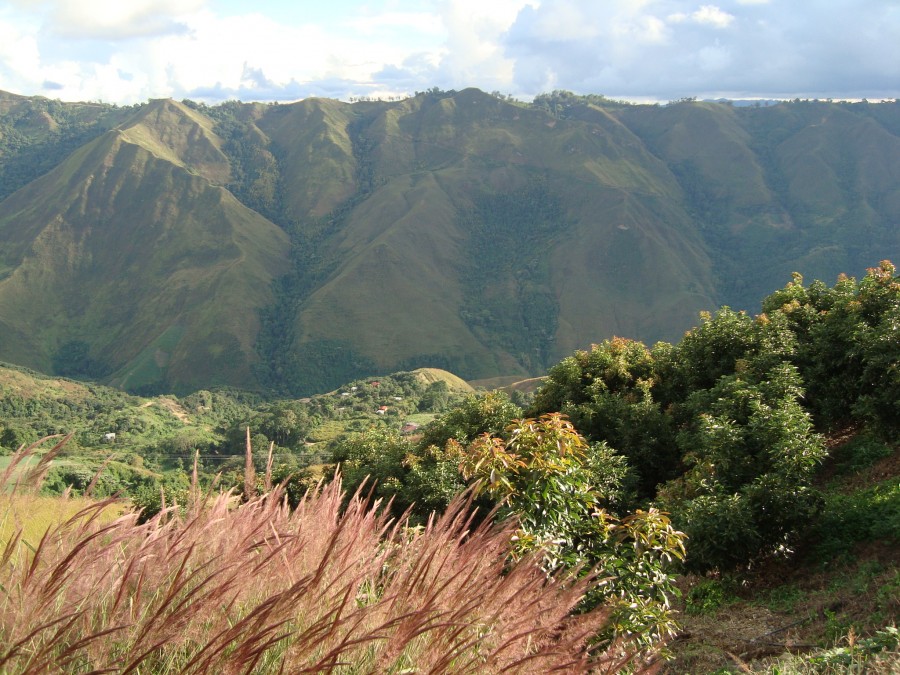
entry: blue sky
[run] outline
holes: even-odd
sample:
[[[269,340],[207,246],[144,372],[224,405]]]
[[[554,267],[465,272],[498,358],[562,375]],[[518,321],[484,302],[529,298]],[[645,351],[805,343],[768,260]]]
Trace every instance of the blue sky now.
[[[689,96],[704,98],[900,98],[900,0],[384,0],[380,1],[320,0],[3,0],[0,4],[0,89],[20,94],[129,104],[160,97],[189,98],[214,103],[226,99],[291,101],[310,96],[341,98],[403,96],[433,87],[457,89],[473,86],[526,99],[557,88],[637,101],[664,101]]]

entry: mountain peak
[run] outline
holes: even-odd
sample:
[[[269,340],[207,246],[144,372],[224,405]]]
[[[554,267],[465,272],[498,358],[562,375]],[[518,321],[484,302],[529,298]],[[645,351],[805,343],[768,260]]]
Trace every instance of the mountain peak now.
[[[223,185],[229,182],[231,175],[230,161],[222,150],[223,141],[214,132],[214,121],[185,105],[170,99],[156,99],[143,106],[128,120],[120,128],[128,140],[140,145],[158,157],[167,160],[202,176],[214,184]]]

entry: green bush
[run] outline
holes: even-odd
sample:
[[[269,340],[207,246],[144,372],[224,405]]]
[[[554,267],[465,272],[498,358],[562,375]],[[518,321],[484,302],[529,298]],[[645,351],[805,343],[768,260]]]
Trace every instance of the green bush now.
[[[652,497],[658,484],[675,477],[679,459],[675,442],[675,429],[670,418],[654,398],[653,388],[657,381],[655,356],[640,342],[615,338],[591,347],[591,351],[579,351],[552,368],[545,383],[538,392],[529,411],[529,416],[561,411],[570,418],[577,429],[589,439],[607,443],[628,459],[638,496],[644,498]]]
[[[692,420],[677,438],[687,470],[681,477],[664,486],[659,495],[661,504],[675,515],[675,521],[688,535],[691,542],[687,565],[696,570],[727,569],[744,564],[788,545],[790,536],[814,515],[819,500],[811,487],[814,470],[826,454],[822,439],[812,431],[811,418],[799,405],[799,379],[795,367],[783,364],[770,370],[760,382],[750,374],[723,376],[713,388],[692,393],[685,406]]]
[[[624,460],[603,444],[589,445],[564,416],[555,412],[536,419],[517,420],[509,427],[506,440],[484,434],[460,452],[463,475],[498,504],[500,517],[513,517],[518,524],[515,552],[520,556],[540,551],[545,569],[552,572],[561,569],[599,569],[602,579],[589,590],[586,605],[607,604],[613,608],[610,628],[599,637],[608,644],[620,638],[648,647],[674,634],[676,626],[670,603],[677,592],[671,570],[684,556],[684,534],[675,530],[666,514],[655,509],[639,510],[620,519],[605,508],[615,500],[624,472]]]
[[[685,599],[686,613],[694,615],[703,615],[714,614],[722,607],[734,601],[734,597],[723,580],[715,579],[704,579],[690,589]]]

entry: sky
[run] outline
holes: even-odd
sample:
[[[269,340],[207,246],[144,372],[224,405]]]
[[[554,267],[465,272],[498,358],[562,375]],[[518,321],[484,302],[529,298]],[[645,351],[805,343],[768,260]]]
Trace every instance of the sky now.
[[[688,97],[750,99],[820,98],[881,100],[900,98],[900,0],[368,0],[0,0],[0,90],[69,101],[101,101],[125,105],[166,97],[216,103],[224,100],[291,101],[313,96],[343,99],[401,97],[436,87],[446,90],[474,87],[524,100],[558,89],[633,101],[667,101]]]

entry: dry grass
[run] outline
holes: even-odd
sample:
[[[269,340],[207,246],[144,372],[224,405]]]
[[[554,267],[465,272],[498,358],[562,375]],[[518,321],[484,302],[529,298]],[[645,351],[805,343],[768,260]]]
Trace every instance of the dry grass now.
[[[357,494],[345,507],[339,481],[308,494],[296,510],[289,510],[278,487],[237,507],[229,506],[229,495],[199,496],[184,508],[173,507],[141,525],[133,512],[107,520],[121,506],[112,500],[94,502],[48,529],[39,542],[26,544],[19,528],[0,550],[0,669],[5,673],[168,673],[331,672],[338,673],[461,673],[614,671],[622,664],[617,655],[593,653],[588,642],[606,620],[603,611],[571,614],[583,594],[586,580],[547,579],[531,561],[508,567],[508,527],[473,526],[466,501],[458,499],[445,515],[418,529],[404,528]],[[36,466],[11,489],[11,502],[25,495],[41,474]]]

